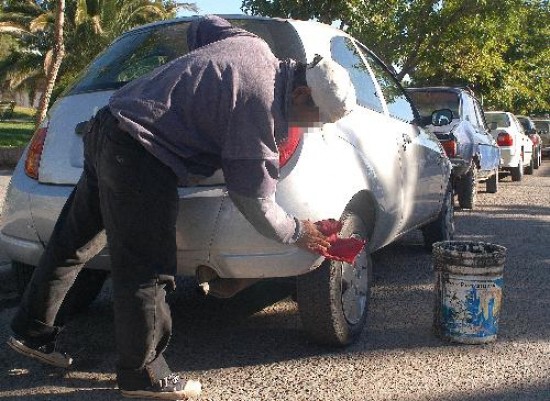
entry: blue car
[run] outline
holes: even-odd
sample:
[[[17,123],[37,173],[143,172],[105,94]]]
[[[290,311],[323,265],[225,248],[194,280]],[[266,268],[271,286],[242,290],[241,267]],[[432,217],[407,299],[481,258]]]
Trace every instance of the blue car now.
[[[426,129],[436,135],[452,163],[452,181],[454,190],[461,208],[474,209],[478,182],[485,182],[487,193],[496,193],[498,189],[498,173],[501,160],[500,149],[491,134],[486,122],[482,106],[470,89],[453,87],[425,87],[423,88],[408,88],[407,93],[412,99],[420,113],[421,123]]]

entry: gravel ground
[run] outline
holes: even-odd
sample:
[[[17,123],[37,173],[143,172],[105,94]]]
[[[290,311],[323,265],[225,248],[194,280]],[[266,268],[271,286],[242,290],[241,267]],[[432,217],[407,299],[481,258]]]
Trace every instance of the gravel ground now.
[[[497,194],[487,194],[480,185],[477,210],[456,212],[457,239],[497,243],[508,248],[503,305],[498,340],[490,344],[469,346],[444,342],[432,334],[433,274],[430,254],[423,250],[420,233],[413,233],[374,255],[375,269],[369,323],[359,342],[345,349],[328,349],[309,344],[303,334],[296,306],[289,296],[293,284],[287,280],[261,283],[236,298],[225,302],[201,299],[186,281],[171,300],[174,319],[174,337],[166,355],[171,366],[176,370],[201,380],[204,388],[203,400],[286,400],[453,401],[466,400],[489,401],[550,401],[550,214],[550,161],[546,159],[540,169],[519,183],[504,179]],[[14,355],[3,342],[8,336],[8,323],[14,312],[16,300],[0,303],[0,400],[121,400],[115,389],[113,369],[115,363],[110,288],[107,284],[101,296],[86,314],[79,317],[65,328],[61,340],[64,346],[78,361],[71,371],[45,367]]]

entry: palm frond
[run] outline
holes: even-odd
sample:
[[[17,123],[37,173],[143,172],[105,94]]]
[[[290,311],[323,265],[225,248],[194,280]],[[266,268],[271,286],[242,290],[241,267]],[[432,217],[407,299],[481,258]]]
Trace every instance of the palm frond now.
[[[32,20],[30,24],[30,28],[31,32],[47,31],[49,29],[53,27],[54,19],[54,17],[52,13],[45,13],[41,15]]]
[[[0,22],[0,33],[4,33],[19,37],[23,35],[31,35],[32,33],[23,26],[9,22]]]
[[[77,26],[82,24],[86,22],[89,18],[87,4],[86,0],[77,0],[74,21]]]

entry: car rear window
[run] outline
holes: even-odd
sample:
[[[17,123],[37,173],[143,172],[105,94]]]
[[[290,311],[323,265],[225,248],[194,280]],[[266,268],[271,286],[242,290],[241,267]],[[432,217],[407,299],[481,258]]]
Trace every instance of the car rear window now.
[[[116,40],[85,69],[76,82],[65,94],[70,95],[92,91],[118,89],[126,83],[151,71],[155,68],[187,53],[187,30],[190,20],[156,25],[127,33]],[[298,61],[305,61],[305,55],[300,39],[292,26],[285,21],[256,19],[234,19],[232,23],[256,34],[264,39],[278,58],[292,58]]]
[[[508,115],[504,113],[485,113],[485,117],[487,124],[496,123],[497,127],[501,127],[503,128],[510,127],[511,124]]]
[[[534,123],[537,129],[540,130],[549,132],[550,130],[550,122],[546,121],[534,121]]]
[[[437,91],[418,91],[414,90],[408,92],[420,114],[421,118],[428,121],[431,120],[431,115],[435,110],[444,109],[450,109],[453,114],[453,118],[459,118],[459,97],[455,92]]]

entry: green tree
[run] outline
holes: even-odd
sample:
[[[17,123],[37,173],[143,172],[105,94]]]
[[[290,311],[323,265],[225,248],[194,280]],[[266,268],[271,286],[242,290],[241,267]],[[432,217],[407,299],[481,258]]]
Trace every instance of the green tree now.
[[[523,114],[541,114],[550,112],[550,65],[548,61],[550,57],[550,10],[548,2],[531,1],[526,2],[522,12],[517,14],[518,23],[521,27],[515,35],[510,35],[509,39],[502,54],[502,69],[495,72],[493,79],[487,87],[487,104],[490,108],[511,110]]]
[[[53,47],[53,36],[43,28],[48,25],[48,12],[47,5],[27,0],[9,0],[4,3],[0,19],[0,34],[9,35],[16,41],[16,45],[12,45],[8,54],[0,60],[0,80],[3,84],[2,90],[12,91],[21,88],[28,89],[33,97],[34,91],[43,87],[45,83],[44,67],[47,51]]]
[[[548,0],[399,0],[375,1],[345,0],[338,1],[322,0],[307,1],[295,0],[243,0],[243,10],[254,14],[301,19],[314,19],[331,24],[335,22],[370,48],[390,66],[394,68],[400,80],[409,79],[413,85],[469,85],[489,104],[517,112],[531,112],[548,109],[550,102],[548,98],[548,71],[549,27],[550,16]]]
[[[66,12],[64,42],[67,52],[59,71],[59,79],[52,100],[78,73],[84,67],[119,34],[137,25],[174,17],[177,9],[182,8],[196,10],[195,3],[181,3],[171,0],[66,0]],[[0,59],[0,78],[10,90],[25,88],[31,91],[44,88],[46,80],[46,62],[54,47],[55,30],[54,29],[56,0],[7,0],[2,3],[2,11],[0,15],[0,33],[10,35],[17,39],[17,45],[8,56]]]

